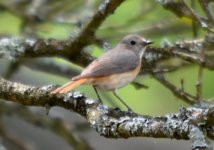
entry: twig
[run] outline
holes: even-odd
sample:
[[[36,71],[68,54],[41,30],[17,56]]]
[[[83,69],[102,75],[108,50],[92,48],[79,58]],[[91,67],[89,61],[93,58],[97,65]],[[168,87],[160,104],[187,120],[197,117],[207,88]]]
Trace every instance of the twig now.
[[[210,11],[209,4],[211,4],[211,1],[207,0],[199,0],[199,3],[201,7],[206,14],[210,22],[214,23],[214,17],[211,10]]]
[[[195,39],[198,35],[198,26],[196,22],[197,21],[192,21],[192,28],[193,36]],[[191,0],[191,6],[194,10],[196,2],[195,0]]]
[[[183,88],[179,88],[172,84],[168,81],[165,78],[162,74],[153,74],[153,77],[159,81],[161,83],[172,92],[175,96],[179,98],[185,102],[189,104],[194,104],[195,102],[195,100],[196,98],[188,93],[184,91],[183,92]]]
[[[150,59],[156,60],[154,61],[157,62],[161,60],[165,60],[171,58],[173,57],[171,56],[176,56],[186,61],[195,63],[201,65],[205,68],[212,70],[214,70],[214,62],[212,60],[205,56],[204,59],[200,59],[202,58],[198,57],[199,51],[192,51],[191,53],[190,49],[193,48],[194,50],[194,45],[191,46],[191,43],[190,45],[188,44],[186,45],[180,44],[176,46],[172,46],[169,48],[160,48],[150,47],[148,50],[148,52],[153,52],[154,54],[154,55],[159,53],[159,55],[163,55],[158,57],[160,58],[151,58],[147,60],[151,61]],[[203,44],[201,43],[197,43],[198,45]],[[201,50],[201,47],[200,48]]]
[[[165,1],[161,0],[159,1],[158,1],[162,6],[176,14],[179,17],[186,17],[190,18],[194,20],[199,24],[201,28],[206,30],[210,32],[214,32],[212,28],[209,24],[209,20],[200,16],[195,13],[193,9],[189,7],[185,0],[175,1]]]
[[[203,83],[202,84],[203,76],[203,65],[200,65],[198,71],[198,79],[196,83],[196,96],[198,101],[201,101],[202,97]],[[200,53],[199,56],[201,60],[204,60],[205,50],[206,49],[202,48]]]
[[[185,6],[187,11],[188,11],[190,15],[201,27],[209,30],[208,25],[205,21],[202,21],[202,18],[198,15],[197,15],[195,11],[190,7],[189,6],[186,2],[185,0],[181,0],[181,1],[184,5]]]

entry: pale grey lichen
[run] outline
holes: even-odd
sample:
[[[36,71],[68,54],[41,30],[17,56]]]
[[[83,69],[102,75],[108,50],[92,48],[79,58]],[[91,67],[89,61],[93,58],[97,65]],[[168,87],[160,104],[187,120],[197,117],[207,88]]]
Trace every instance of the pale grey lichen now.
[[[23,39],[17,38],[4,38],[0,39],[0,58],[7,58],[11,60],[15,60],[17,59],[24,54],[25,50],[25,45]]]
[[[154,53],[150,52],[146,52],[144,56],[144,58],[145,58],[147,62],[152,62],[156,60],[157,60],[157,59],[162,57],[162,54]]]
[[[205,138],[205,137],[202,131],[197,127],[192,127],[189,134],[189,137],[192,143],[192,149],[203,148],[204,148],[208,149],[209,147],[209,146],[206,141]]]
[[[138,124],[138,123],[133,122],[135,121],[130,121],[128,122],[127,122],[125,126],[125,130],[129,131],[132,135],[134,132],[137,132],[135,131],[139,129]]]
[[[105,115],[105,116],[102,117],[103,122],[104,121],[107,121],[109,117]]]
[[[98,10],[103,14],[105,14],[106,8],[111,1],[112,0],[106,0],[99,6]]]
[[[173,45],[171,41],[167,38],[165,38],[161,41],[160,45],[161,47],[166,48],[171,48]]]
[[[51,90],[56,86],[54,85],[50,84],[52,85],[46,85],[41,87],[42,90],[47,91]]]
[[[178,41],[176,42],[175,45],[180,48],[183,49],[184,48],[188,49],[188,51],[194,52],[198,53],[202,50],[203,46],[201,42],[197,40],[193,40],[195,41],[180,41],[182,42]]]
[[[208,28],[209,27],[208,22],[204,21],[205,20],[200,20],[200,24],[202,28]]]
[[[26,39],[26,43],[30,46],[33,47],[36,42],[36,40],[31,38],[27,38],[29,39]]]
[[[86,102],[85,100],[86,104],[92,105],[90,104],[92,104],[96,101],[93,99],[88,98],[87,100],[86,98]]]
[[[21,83],[14,82],[13,86],[10,88],[18,91],[17,92],[23,93],[21,92],[26,91],[29,89],[29,86],[20,84]]]
[[[194,40],[194,44],[191,46],[190,46],[189,50],[192,52],[200,52],[202,49],[202,44],[195,41]]]
[[[178,130],[178,129],[180,126],[182,122],[181,121],[177,119],[177,116],[173,114],[168,114],[170,115],[166,115],[167,120],[166,125],[167,130],[168,128],[168,135],[169,137],[173,137],[176,130]],[[173,119],[174,118],[176,119]]]
[[[70,102],[70,101],[73,96],[73,94],[74,93],[70,92],[66,94],[63,100],[65,102]]]
[[[76,91],[72,93],[73,98],[77,99],[78,98],[82,97],[83,95],[84,94],[78,91]]]
[[[107,51],[111,49],[112,47],[110,43],[105,41],[102,46],[105,51]]]
[[[162,4],[164,4],[168,3],[169,0],[156,0],[156,2],[158,2]]]
[[[169,3],[176,2],[180,0],[156,0],[156,2],[160,3],[162,5],[167,5]]]
[[[97,110],[101,111],[106,114],[106,112],[107,114],[109,110],[108,106],[100,104],[99,104],[97,108]]]

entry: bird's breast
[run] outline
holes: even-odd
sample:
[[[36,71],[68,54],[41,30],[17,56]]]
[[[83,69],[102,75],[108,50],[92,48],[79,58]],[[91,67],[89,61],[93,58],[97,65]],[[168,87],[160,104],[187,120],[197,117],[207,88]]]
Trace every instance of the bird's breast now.
[[[98,86],[100,88],[106,90],[113,90],[123,87],[134,80],[138,74],[140,70],[141,66],[140,64],[137,68],[132,71],[126,72],[125,73],[113,74],[108,76],[96,78],[93,82],[93,84]]]

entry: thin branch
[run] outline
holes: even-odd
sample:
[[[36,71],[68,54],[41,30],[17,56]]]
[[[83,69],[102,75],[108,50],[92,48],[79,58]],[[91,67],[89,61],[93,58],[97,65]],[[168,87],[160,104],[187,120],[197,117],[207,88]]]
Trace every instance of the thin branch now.
[[[193,36],[195,39],[198,35],[198,26],[196,22],[197,21],[192,21],[192,28]],[[190,4],[191,2],[191,7],[194,9],[196,5],[195,6],[196,2],[195,0],[191,0]]]
[[[172,92],[175,96],[179,98],[185,102],[189,104],[194,104],[195,102],[196,97],[195,97],[184,91],[183,92],[183,87],[181,88],[179,88],[174,85],[165,79],[165,77],[161,74],[155,74],[152,76],[156,79]]]
[[[184,5],[186,9],[189,13],[191,17],[192,18],[203,28],[209,30],[210,30],[208,26],[209,26],[208,23],[208,21],[203,20],[203,18],[197,14],[196,13],[190,6],[189,8],[189,6],[185,0],[181,0],[181,1]]]
[[[175,1],[171,1],[159,0],[158,2],[166,9],[167,9],[174,13],[179,17],[187,17],[192,19],[197,22],[198,26],[199,24],[201,28],[206,30],[210,32],[214,32],[212,29],[212,26],[209,25],[209,20],[203,17],[198,15],[191,7],[189,7],[185,0]]]
[[[203,65],[200,65],[198,71],[198,79],[196,83],[196,96],[198,101],[200,101],[202,99],[202,95],[203,85],[202,86],[203,82],[202,84],[203,76]],[[206,49],[202,48],[200,53],[199,56],[201,60],[204,60],[205,50]]]
[[[207,18],[208,16],[209,22],[210,20],[213,24],[214,22],[214,17],[212,13],[212,11],[209,7],[209,6],[211,2],[212,1],[206,0],[199,0],[199,3],[201,7],[206,14]]]
[[[214,63],[209,57],[211,57],[212,54],[211,53],[208,58],[207,54],[202,60],[199,56],[198,58],[198,54],[200,54],[200,50],[202,49],[202,45],[205,44],[204,47],[206,44],[206,42],[202,42],[195,40],[193,41],[185,41],[174,44],[176,45],[172,45],[169,47],[163,48],[149,47],[147,51],[147,52],[151,52],[154,56],[150,55],[148,56],[147,61],[147,62],[151,62],[151,60],[156,62],[161,60],[165,60],[171,58],[173,57],[171,56],[176,56],[186,61],[195,63],[199,65],[201,65],[205,68],[212,70],[214,70]]]

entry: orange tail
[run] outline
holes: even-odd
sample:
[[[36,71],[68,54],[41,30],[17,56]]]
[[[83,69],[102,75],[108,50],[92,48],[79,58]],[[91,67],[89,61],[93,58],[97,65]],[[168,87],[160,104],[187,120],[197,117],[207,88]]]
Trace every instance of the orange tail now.
[[[78,80],[69,82],[61,87],[58,88],[51,92],[51,93],[55,94],[53,93],[66,93],[72,90],[82,84],[83,84],[87,82],[87,79],[82,79]]]

